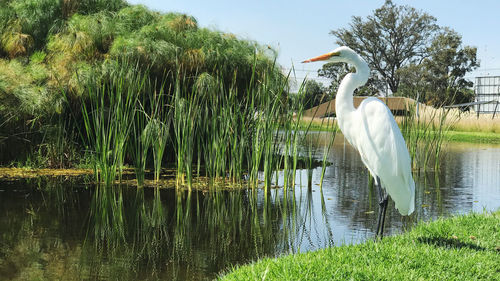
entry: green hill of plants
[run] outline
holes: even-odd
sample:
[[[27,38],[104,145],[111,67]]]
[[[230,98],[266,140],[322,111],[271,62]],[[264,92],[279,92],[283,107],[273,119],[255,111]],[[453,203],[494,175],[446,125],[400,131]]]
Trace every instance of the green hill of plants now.
[[[120,74],[137,82],[136,76],[143,76],[142,85],[135,90],[145,95],[162,90],[170,96],[177,82],[181,82],[184,94],[189,95],[196,85],[196,96],[208,91],[201,91],[210,85],[233,90],[237,98],[244,98],[246,91],[264,80],[284,78],[275,64],[275,54],[273,50],[248,40],[243,40],[234,35],[198,26],[196,19],[188,15],[152,11],[142,5],[130,5],[120,0],[64,0],[7,0],[0,3],[0,163],[5,165],[13,162],[28,163],[44,162],[46,166],[71,166],[88,145],[83,138],[82,105],[90,104],[92,91],[104,87],[117,89],[115,83]],[[142,106],[145,112],[152,101],[146,101]],[[220,94],[229,92],[220,90]],[[36,157],[43,158],[37,162]],[[163,100],[168,104],[171,100]]]

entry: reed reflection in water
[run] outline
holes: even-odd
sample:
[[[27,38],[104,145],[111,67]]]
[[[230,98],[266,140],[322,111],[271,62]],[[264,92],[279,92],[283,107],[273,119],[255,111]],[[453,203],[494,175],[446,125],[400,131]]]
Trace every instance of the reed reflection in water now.
[[[92,279],[153,280],[207,280],[236,264],[245,263],[266,256],[278,256],[290,253],[308,251],[344,243],[357,243],[373,236],[377,207],[376,191],[369,187],[369,177],[356,152],[339,137],[327,158],[331,165],[325,168],[324,185],[320,188],[321,167],[312,168],[312,188],[308,189],[308,178],[311,171],[301,170],[297,173],[295,189],[272,188],[267,194],[262,190],[223,191],[213,192],[140,189],[123,186],[104,188],[56,179],[0,182],[0,264],[0,276],[7,279],[44,280],[62,279],[69,280]],[[426,220],[457,213],[498,209],[500,204],[500,146],[450,145],[445,150],[439,176],[431,172],[417,178],[416,211],[413,221]],[[404,222],[391,204],[387,214],[387,232],[394,234],[412,226],[412,222]],[[315,158],[322,159],[322,142],[328,143],[328,134],[321,133],[314,137],[315,146],[320,148],[313,153]]]
[[[310,227],[316,223],[311,210],[313,205],[311,192],[304,198],[294,198],[293,192],[284,197],[281,189],[275,189],[266,195],[263,190],[256,190],[209,192],[179,192],[174,190],[140,189],[119,186],[112,188],[88,187],[57,181],[39,181],[38,184],[19,182],[3,191],[2,198],[7,198],[1,208],[8,216],[2,218],[3,245],[0,272],[8,278],[42,276],[48,279],[120,279],[131,280],[142,279],[193,280],[214,278],[218,272],[235,264],[247,262],[263,257],[295,252],[303,245],[313,245],[318,241],[310,235]],[[323,246],[332,245],[331,241]]]

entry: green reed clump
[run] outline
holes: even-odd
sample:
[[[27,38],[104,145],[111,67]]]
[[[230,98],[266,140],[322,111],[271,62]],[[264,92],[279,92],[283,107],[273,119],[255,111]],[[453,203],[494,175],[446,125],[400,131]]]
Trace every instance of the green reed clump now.
[[[305,90],[305,83],[302,83],[296,95],[288,97],[288,104],[290,108],[284,112],[282,126],[283,138],[284,147],[282,151],[283,159],[283,172],[284,182],[283,184],[286,191],[288,187],[293,187],[295,183],[296,170],[297,166],[299,150],[298,150],[301,137],[300,120],[302,119],[302,115],[304,108]],[[306,135],[308,128],[304,132]]]
[[[160,83],[149,78],[148,73],[142,73],[133,64],[117,65],[107,70],[105,77],[96,75],[88,87],[88,101],[82,104],[85,143],[94,156],[94,168],[97,181],[111,184],[116,178],[120,178],[126,159],[134,166],[138,185],[142,186],[146,179],[146,168],[152,165],[156,184],[160,180],[161,170],[171,164],[176,170],[176,187],[192,189],[195,166],[199,177],[201,166],[211,183],[230,181],[234,184],[242,184],[247,177],[250,186],[259,187],[261,180],[265,189],[270,190],[274,173],[283,169],[287,179],[286,186],[290,185],[288,179],[294,178],[297,165],[297,154],[299,142],[299,118],[303,109],[300,98],[291,99],[288,93],[288,78],[276,72],[274,66],[264,73],[254,73],[247,89],[240,93],[235,76],[232,84],[227,85],[227,78],[204,73],[195,76],[195,81],[179,72],[175,76],[169,75]]]
[[[132,123],[131,133],[128,142],[128,148],[132,159],[137,182],[138,186],[141,187],[143,186],[145,179],[145,174],[147,162],[148,154],[150,150],[151,142],[151,134],[148,133],[146,129],[148,124],[148,119],[143,106],[146,102],[145,95],[142,95],[139,100],[137,106],[133,124]]]
[[[241,130],[234,127],[234,121],[237,116],[232,114],[238,103],[235,91],[232,89],[226,89],[221,80],[207,73],[203,73],[198,78],[195,84],[195,88],[198,94],[202,97],[200,101],[202,108],[200,119],[200,135],[198,136],[199,148],[203,153],[198,156],[203,157],[206,175],[211,179],[224,178],[228,172],[226,168],[230,161],[228,153],[233,147],[230,138],[238,136]]]
[[[410,104],[408,114],[403,117],[401,124],[401,130],[406,142],[412,162],[412,166],[414,170],[426,172],[428,168],[433,167],[436,171],[439,166],[440,154],[445,137],[445,132],[449,129],[449,125],[447,121],[448,115],[447,111],[426,108],[424,112],[417,115],[416,106]]]
[[[170,136],[170,131],[172,108],[169,104],[168,92],[165,89],[165,83],[158,88],[148,79],[145,84],[140,95],[134,108],[135,112],[135,116],[129,136],[127,145],[129,149],[136,175],[138,186],[144,185],[146,166],[151,163],[150,159],[151,153],[153,157],[153,173],[154,182],[158,183],[162,169],[165,152],[171,148],[167,146]]]
[[[254,143],[254,151],[251,151],[252,156],[255,160],[250,175],[252,180],[257,180],[256,176],[261,165],[263,166],[264,187],[267,191],[271,186],[271,181],[273,172],[275,167],[274,162],[279,151],[278,149],[279,131],[283,104],[278,93],[274,93],[269,90],[268,85],[265,84],[258,88],[257,96],[261,99],[256,116],[256,121],[254,135],[251,136]],[[279,87],[277,90],[280,91]]]
[[[134,122],[138,97],[143,88],[146,76],[141,74],[130,74],[132,68],[124,66],[112,76],[108,82],[101,85],[97,83],[89,83],[88,88],[88,104],[82,103],[82,114],[84,122],[87,145],[89,149],[94,155],[94,173],[96,181],[103,182],[108,186],[114,181],[117,175],[121,178],[125,155],[127,141],[131,130],[134,128]]]
[[[174,138],[175,142],[174,147],[176,153],[177,163],[177,172],[176,179],[177,187],[186,184],[191,191],[192,185],[192,168],[195,149],[196,131],[198,123],[200,107],[199,96],[195,93],[197,92],[184,88],[178,78],[175,85],[173,102],[174,110],[173,115],[174,117],[173,122]]]
[[[182,183],[183,174],[189,175],[185,159],[190,159],[190,166],[194,165],[191,157],[198,155],[198,163],[203,163],[205,173],[212,182],[221,180],[239,184],[248,174],[249,186],[257,187],[261,178],[264,182],[264,188],[270,188],[273,174],[276,170],[281,169],[281,143],[283,139],[282,128],[298,128],[290,124],[298,121],[293,119],[293,108],[287,104],[287,77],[275,77],[273,71],[268,71],[257,80],[251,80],[252,87],[241,93],[234,84],[228,87],[223,77],[219,77],[204,73],[198,76],[193,88],[194,93],[185,94],[178,90],[174,95],[174,115],[173,122],[177,159],[178,181]],[[185,157],[185,151],[189,151],[189,157]],[[196,154],[195,149],[201,150]]]
[[[159,91],[155,91],[149,95],[150,113],[148,116],[148,122],[145,128],[144,132],[147,136],[150,142],[153,154],[154,170],[154,181],[157,182],[159,181],[163,163],[164,155],[166,151],[170,135],[170,125],[172,121],[172,107],[168,105],[167,93],[165,90],[165,84],[162,84]]]
[[[257,99],[259,111],[254,116],[255,123],[253,125],[254,130],[250,130],[253,150],[250,158],[252,166],[249,170],[250,185],[255,186],[258,181],[258,176],[261,169],[264,182],[264,188],[268,189],[271,185],[272,172],[280,170],[283,170],[284,182],[283,182],[285,189],[295,186],[295,175],[297,167],[299,151],[299,146],[302,138],[307,132],[307,128],[305,131],[299,130],[300,122],[303,110],[304,88],[302,84],[297,94],[288,94],[288,76],[277,79],[273,79],[276,77],[269,77],[258,91]]]

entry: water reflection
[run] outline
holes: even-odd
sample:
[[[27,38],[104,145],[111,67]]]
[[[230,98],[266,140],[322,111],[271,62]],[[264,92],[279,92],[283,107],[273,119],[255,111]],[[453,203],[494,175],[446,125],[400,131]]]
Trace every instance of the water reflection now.
[[[346,243],[357,243],[373,236],[378,205],[375,190],[369,186],[369,176],[355,151],[338,136],[327,159],[332,164],[326,168],[323,189],[319,187],[321,167],[298,171],[296,181],[297,187],[286,192],[282,189],[272,189],[268,195],[261,190],[210,192],[180,192],[173,190],[139,189],[126,187],[103,188],[55,179],[49,180],[37,179],[28,181],[0,182],[0,255],[0,276],[5,279],[44,280],[63,279],[68,280],[93,279],[154,280],[202,280],[215,278],[217,274],[233,265],[247,262],[266,256],[277,256],[289,253],[300,252]],[[452,214],[500,208],[500,146],[449,145],[445,151],[440,174],[430,173],[416,177],[416,211],[412,221],[427,220]],[[397,233],[412,223],[404,222],[390,201],[386,221],[387,234]],[[322,146],[328,141],[329,135],[323,133],[310,136],[317,148],[313,155],[321,160]],[[312,189],[306,187],[312,170]]]
[[[458,213],[466,213],[471,211],[494,210],[500,208],[500,146],[496,145],[464,144],[453,144],[446,145],[442,154],[443,158],[441,162],[439,173],[433,171],[424,174],[414,175],[416,184],[416,211],[412,218],[413,222],[420,220],[429,220]],[[378,208],[376,196],[376,190],[369,186],[369,175],[356,152],[340,135],[335,138],[334,148],[327,159],[333,164],[326,169],[323,196],[332,200],[327,202],[328,216],[335,217],[334,237],[342,237],[334,240],[337,244],[342,242],[355,243],[372,236]],[[388,234],[401,232],[405,226],[401,217],[390,200],[386,221],[386,229]],[[330,137],[327,132],[309,136],[323,143]],[[317,168],[313,175],[315,183],[319,181],[319,170]],[[348,230],[343,231],[339,223]]]

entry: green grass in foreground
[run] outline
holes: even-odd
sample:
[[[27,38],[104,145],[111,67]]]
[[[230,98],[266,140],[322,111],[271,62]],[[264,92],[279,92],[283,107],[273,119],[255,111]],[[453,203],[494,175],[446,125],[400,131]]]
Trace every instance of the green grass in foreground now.
[[[445,219],[441,219],[428,223],[421,223],[409,232],[398,236],[386,237],[381,241],[377,242],[370,241],[357,245],[351,245],[329,248],[313,252],[292,255],[271,259],[264,259],[252,264],[240,267],[222,277],[222,280],[500,280],[500,211],[492,213],[472,214]]]

